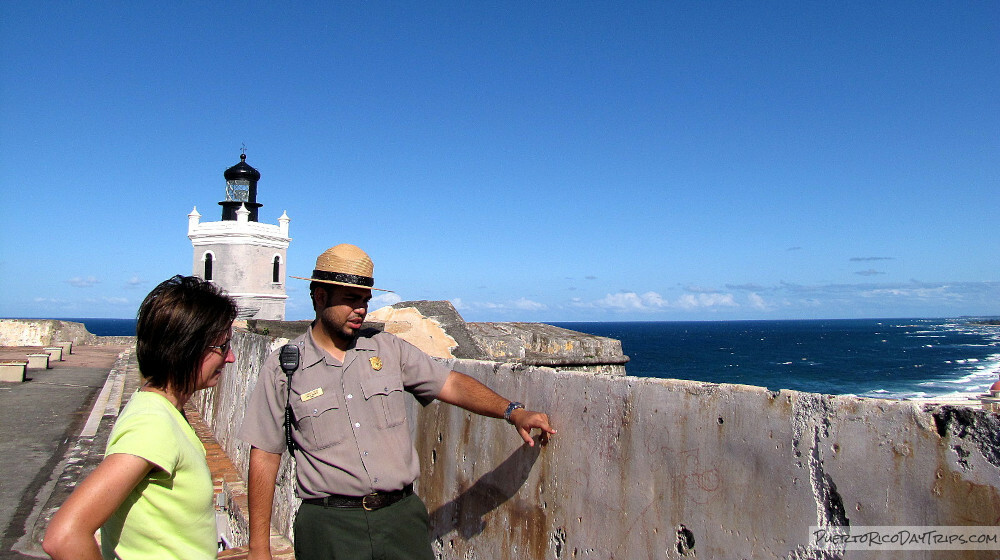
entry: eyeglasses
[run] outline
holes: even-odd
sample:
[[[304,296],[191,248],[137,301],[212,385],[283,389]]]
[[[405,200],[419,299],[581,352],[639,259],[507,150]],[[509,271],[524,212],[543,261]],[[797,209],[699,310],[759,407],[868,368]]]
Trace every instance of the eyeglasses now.
[[[213,349],[218,349],[223,356],[227,355],[229,350],[231,346],[231,339],[230,339],[220,345],[210,345],[206,348]]]

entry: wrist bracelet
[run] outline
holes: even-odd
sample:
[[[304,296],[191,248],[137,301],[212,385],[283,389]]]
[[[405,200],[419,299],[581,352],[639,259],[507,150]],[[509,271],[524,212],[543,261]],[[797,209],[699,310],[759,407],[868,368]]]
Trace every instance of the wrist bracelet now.
[[[520,402],[512,401],[508,406],[505,411],[503,417],[507,422],[513,424],[510,417],[514,410],[519,409],[525,409],[524,405]]]

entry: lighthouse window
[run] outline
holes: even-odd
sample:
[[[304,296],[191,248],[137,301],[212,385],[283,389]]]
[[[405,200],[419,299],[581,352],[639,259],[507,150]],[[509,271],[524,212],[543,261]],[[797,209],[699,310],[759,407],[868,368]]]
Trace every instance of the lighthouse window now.
[[[226,197],[227,201],[239,201],[244,202],[249,201],[250,182],[246,180],[231,180],[227,182]]]
[[[213,278],[213,257],[211,253],[206,253],[205,257],[204,270],[204,279],[210,282]]]
[[[279,282],[280,274],[280,258],[277,256],[275,256],[273,262],[272,282],[277,283]]]

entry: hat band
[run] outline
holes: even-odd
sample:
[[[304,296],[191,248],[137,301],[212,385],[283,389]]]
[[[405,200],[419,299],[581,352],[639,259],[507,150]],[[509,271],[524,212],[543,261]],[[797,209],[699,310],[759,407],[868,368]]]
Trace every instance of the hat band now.
[[[320,280],[331,281],[370,287],[374,286],[374,279],[371,277],[348,274],[344,273],[323,271],[316,269],[313,273],[313,279]]]

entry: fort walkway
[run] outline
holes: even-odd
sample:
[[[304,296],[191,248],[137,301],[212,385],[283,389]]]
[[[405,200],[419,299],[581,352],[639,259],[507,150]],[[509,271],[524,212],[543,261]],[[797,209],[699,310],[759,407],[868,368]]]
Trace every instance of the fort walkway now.
[[[42,551],[40,543],[49,520],[76,485],[100,463],[110,430],[119,412],[141,383],[132,347],[123,345],[75,345],[69,354],[64,353],[62,361],[51,361],[49,369],[28,369],[26,382],[18,383],[0,383],[0,560],[18,560],[49,557]],[[237,488],[235,502],[245,508],[245,491],[239,496],[243,481],[195,410],[189,406],[184,412],[205,446],[217,492],[225,482],[231,492]],[[40,347],[9,347],[0,347],[0,360],[24,359],[25,354],[39,351]],[[275,535],[275,560],[291,560],[293,556],[287,540]],[[237,547],[220,552],[219,559],[238,560],[246,557],[246,549]]]

